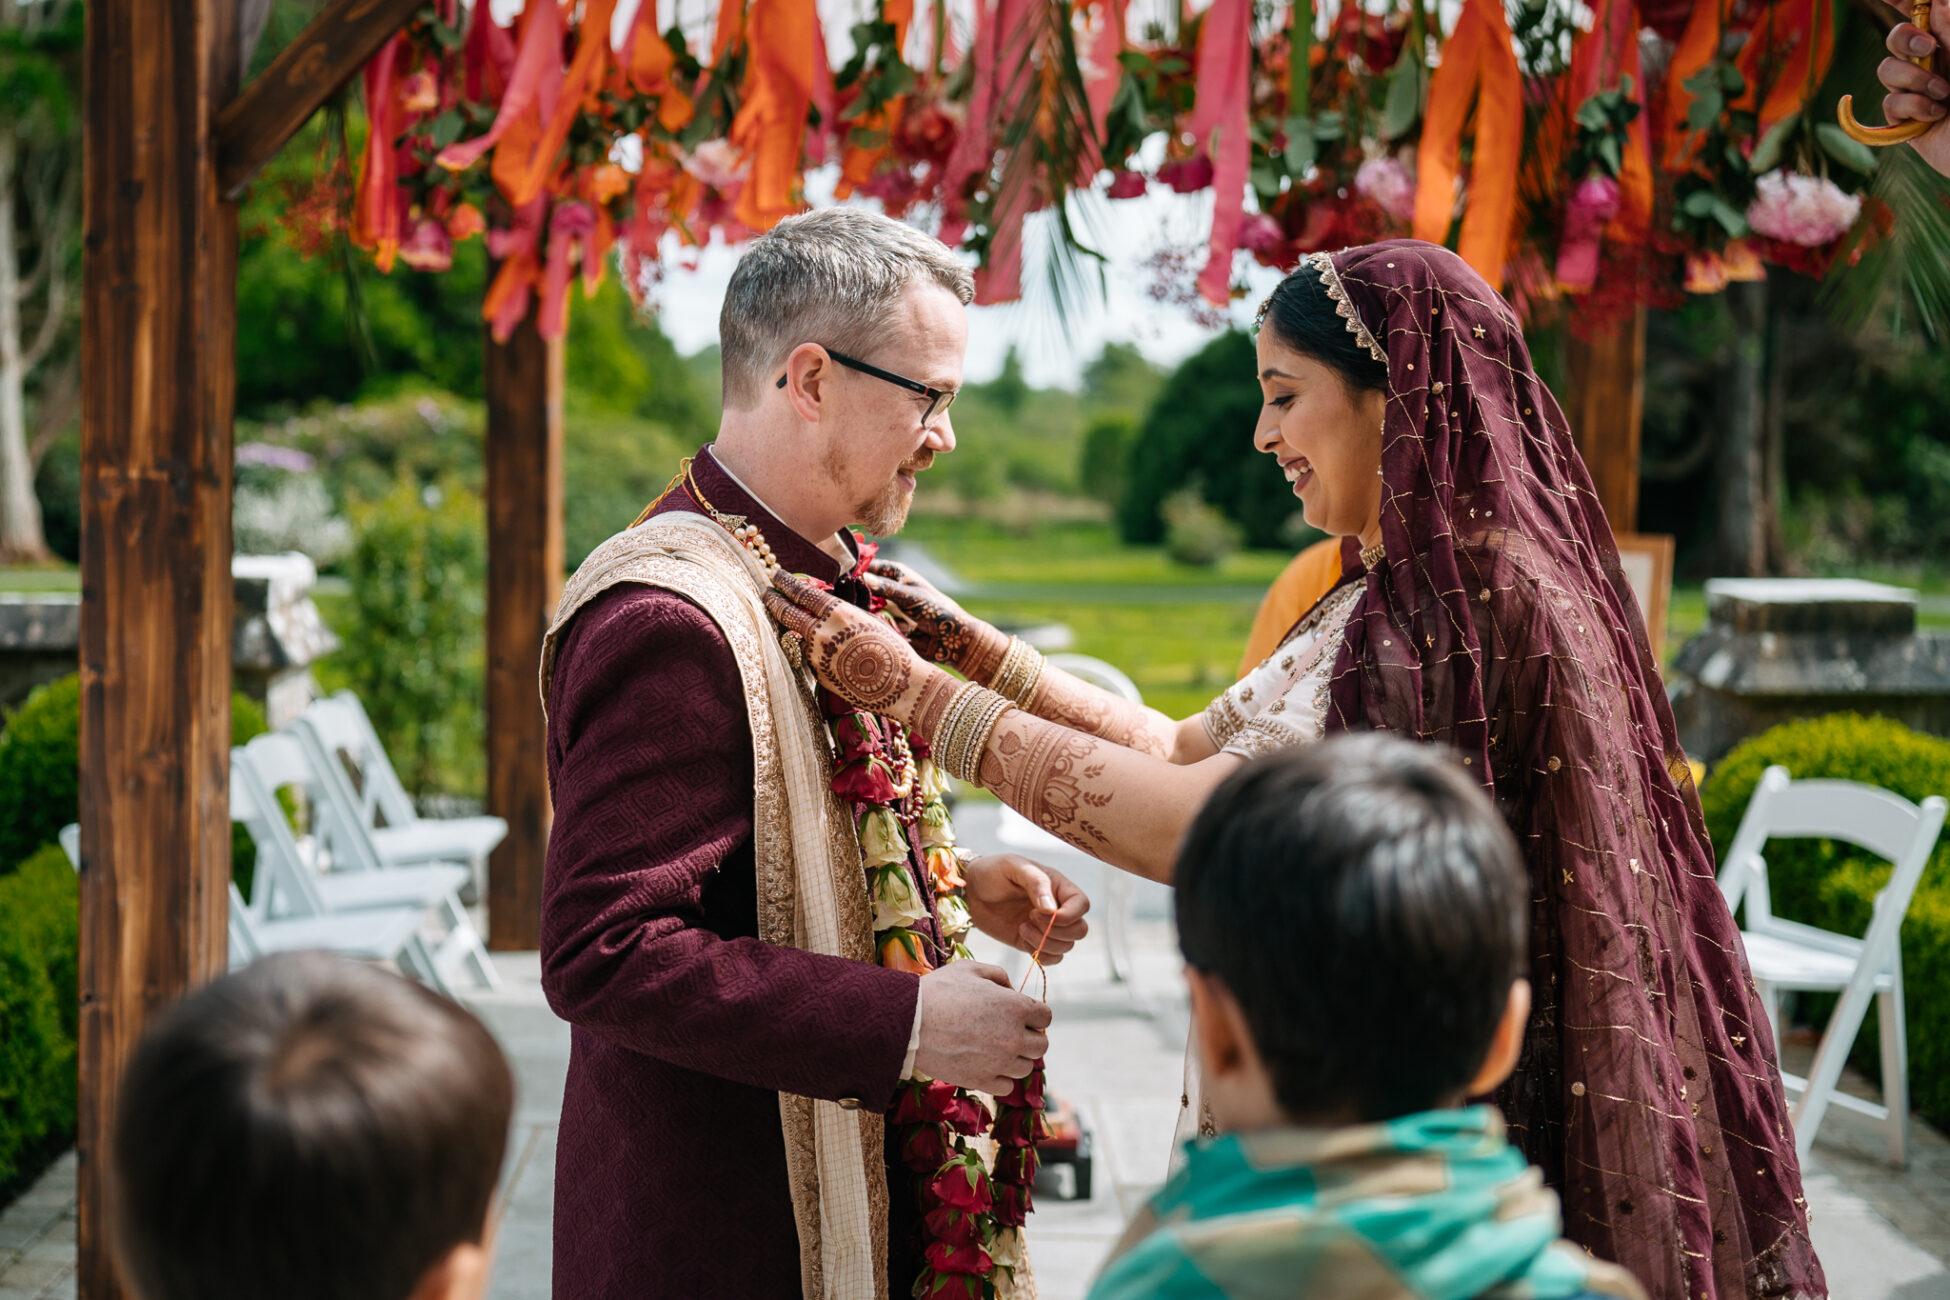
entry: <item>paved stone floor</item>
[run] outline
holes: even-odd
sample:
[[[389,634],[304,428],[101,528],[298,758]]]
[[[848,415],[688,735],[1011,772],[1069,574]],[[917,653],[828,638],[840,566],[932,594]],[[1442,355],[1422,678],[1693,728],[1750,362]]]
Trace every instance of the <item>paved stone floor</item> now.
[[[1094,1196],[1080,1203],[1040,1194],[1028,1237],[1044,1300],[1081,1300],[1091,1276],[1132,1212],[1165,1176],[1182,1079],[1185,1014],[1163,890],[1139,883],[1131,938],[1132,982],[1110,979],[1102,928],[1066,962],[1050,970],[1049,997],[1056,1013],[1047,1068],[1051,1088],[1077,1104],[1096,1140]],[[1950,1300],[1950,1141],[1918,1122],[1908,1170],[1887,1168],[1879,1129],[1849,1112],[1831,1111],[1804,1174],[1816,1239],[1836,1300]],[[521,1091],[506,1173],[492,1300],[547,1300],[555,1139],[569,1035],[542,1000],[534,954],[499,957],[505,988],[469,1001],[500,1038],[516,1065]],[[73,1296],[74,1162],[70,1154],[0,1217],[0,1300],[64,1300]],[[981,844],[986,820],[973,807],[961,818],[965,840]],[[1074,873],[1093,897],[1104,897],[1093,863]],[[1789,1044],[1789,1064],[1809,1051],[1805,1044]],[[1870,1096],[1860,1079],[1848,1084]]]

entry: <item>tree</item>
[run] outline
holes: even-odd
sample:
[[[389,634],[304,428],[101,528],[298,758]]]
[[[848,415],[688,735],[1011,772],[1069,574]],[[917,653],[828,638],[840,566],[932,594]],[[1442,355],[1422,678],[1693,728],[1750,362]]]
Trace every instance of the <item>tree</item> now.
[[[81,5],[70,0],[0,0],[0,563],[44,563],[51,560],[34,489],[35,463],[64,425],[79,394],[78,352],[73,349],[69,329],[76,316],[73,288],[79,270],[80,178],[80,122],[76,101],[82,33]],[[29,382],[65,342],[70,345],[62,364],[40,378],[37,430],[30,436],[27,403]]]
[[[1165,539],[1164,503],[1173,493],[1190,486],[1207,502],[1243,528],[1248,545],[1267,548],[1282,547],[1298,504],[1271,459],[1254,449],[1253,433],[1263,400],[1257,383],[1254,344],[1244,332],[1227,331],[1189,359],[1164,383],[1129,454],[1126,488],[1117,512],[1118,529],[1126,541],[1152,545]]]

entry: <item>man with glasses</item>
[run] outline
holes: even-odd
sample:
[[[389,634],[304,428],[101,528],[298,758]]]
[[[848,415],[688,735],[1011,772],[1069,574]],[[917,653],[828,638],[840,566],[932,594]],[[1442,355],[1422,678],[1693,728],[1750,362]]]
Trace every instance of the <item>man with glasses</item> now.
[[[860,606],[870,601],[862,576],[870,556],[848,525],[885,535],[904,523],[919,474],[956,445],[948,411],[962,378],[971,276],[936,240],[871,212],[831,209],[785,221],[750,244],[731,280],[721,318],[724,413],[716,441],[690,458],[640,520],[593,552],[568,587],[545,646],[543,670],[554,815],[543,902],[543,988],[573,1034],[557,1157],[554,1282],[556,1300],[633,1296],[906,1300],[919,1271],[912,1176],[888,1160],[883,1117],[899,1081],[918,1072],[963,1087],[1006,1093],[1044,1051],[1048,1008],[1013,991],[1000,970],[952,956],[934,914],[919,827],[908,820],[909,863],[927,905],[924,974],[877,963],[853,809],[832,793],[818,706],[758,600],[774,566],[814,577]],[[1058,957],[1083,935],[1087,899],[1058,873],[1003,855],[967,864],[967,905],[976,925],[1003,941]]]

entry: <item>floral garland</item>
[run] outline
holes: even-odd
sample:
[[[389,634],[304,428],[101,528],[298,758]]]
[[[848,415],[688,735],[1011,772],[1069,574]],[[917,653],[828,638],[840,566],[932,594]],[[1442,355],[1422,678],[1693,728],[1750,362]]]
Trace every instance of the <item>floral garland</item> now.
[[[923,1216],[923,1266],[912,1293],[921,1300],[1008,1300],[1024,1257],[1023,1234],[1038,1166],[1037,1144],[1051,1135],[1043,1110],[1044,1065],[1040,1059],[1010,1093],[997,1099],[994,1115],[977,1094],[917,1073],[899,1084],[888,1117]],[[973,923],[964,898],[966,851],[958,847],[947,803],[948,778],[930,759],[927,743],[896,722],[863,712],[821,687],[818,698],[836,757],[831,788],[854,812],[872,910],[876,952],[883,967],[924,975],[934,968],[931,939],[922,926],[931,916],[904,825],[916,828],[920,861],[933,886],[933,917],[949,961],[972,956],[963,942]],[[975,1143],[986,1134],[995,1145],[992,1168]],[[874,613],[886,619],[880,598],[874,597]],[[872,544],[862,543],[863,556],[871,559]]]

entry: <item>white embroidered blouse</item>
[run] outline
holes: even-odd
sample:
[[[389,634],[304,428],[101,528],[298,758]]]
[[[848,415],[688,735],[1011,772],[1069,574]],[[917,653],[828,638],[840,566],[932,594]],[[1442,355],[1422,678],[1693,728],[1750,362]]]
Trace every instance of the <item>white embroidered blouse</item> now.
[[[1218,750],[1251,759],[1322,738],[1331,674],[1344,640],[1346,626],[1365,586],[1351,582],[1323,599],[1274,653],[1213,702],[1201,717]]]

